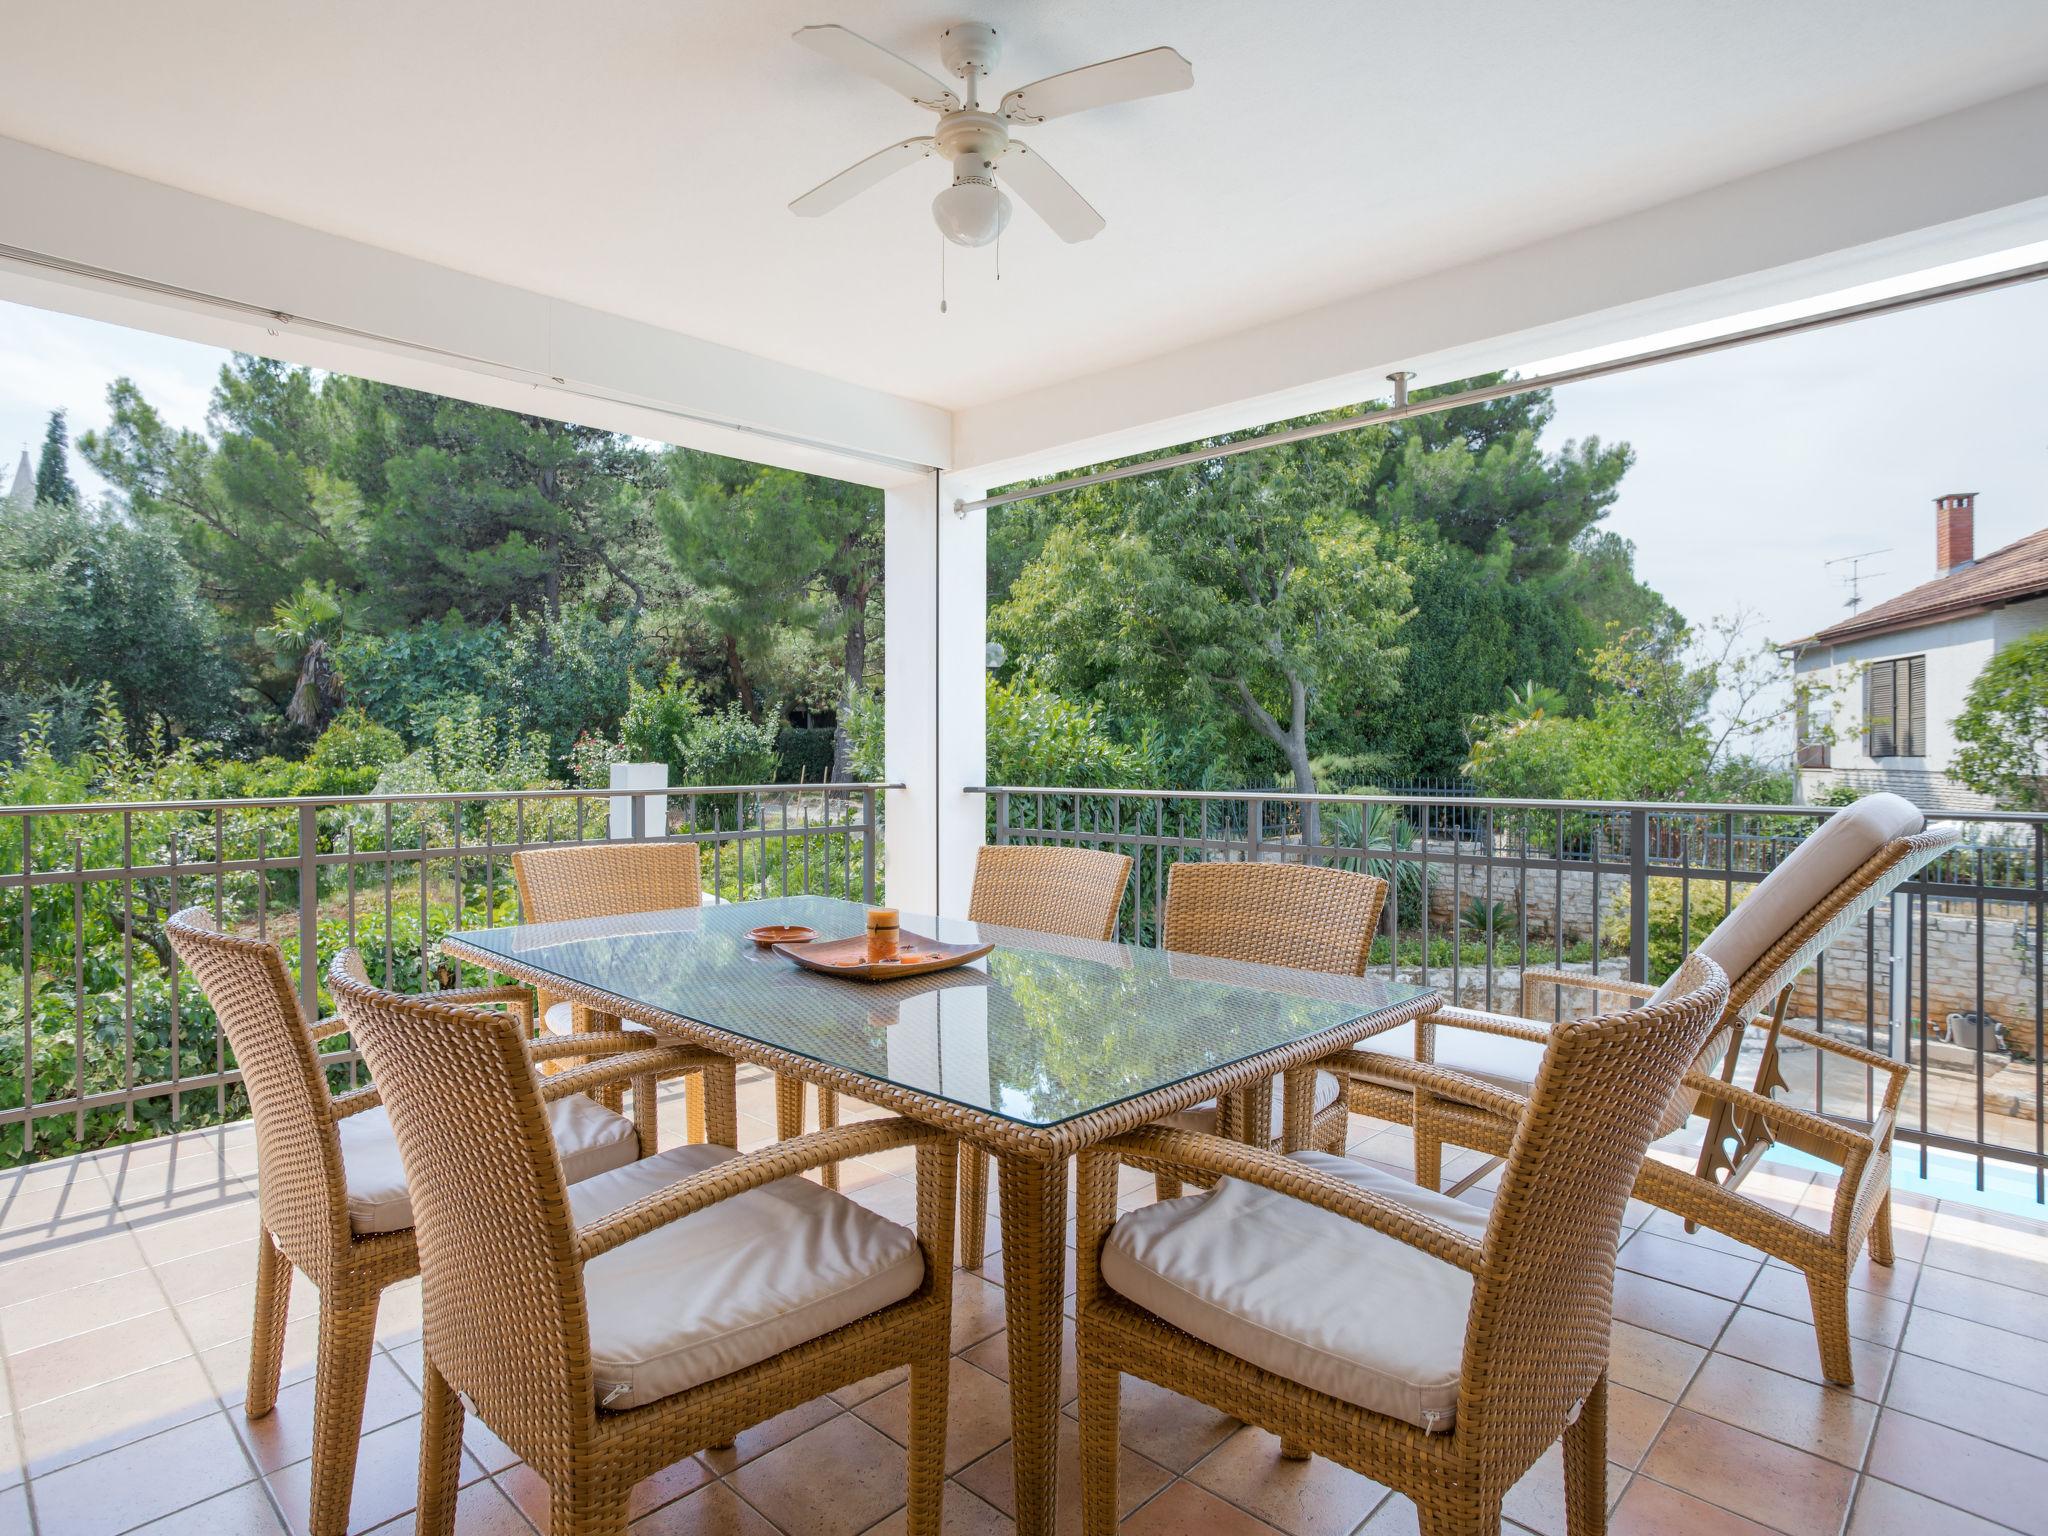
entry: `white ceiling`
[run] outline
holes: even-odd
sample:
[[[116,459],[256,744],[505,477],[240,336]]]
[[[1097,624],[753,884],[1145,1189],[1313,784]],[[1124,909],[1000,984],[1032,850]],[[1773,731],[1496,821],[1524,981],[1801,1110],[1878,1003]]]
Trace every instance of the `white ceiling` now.
[[[592,0],[359,0],[347,5],[201,0],[166,6],[75,0],[8,9],[0,134],[368,243],[948,408],[970,407],[1488,255],[2048,80],[2048,5],[2039,0],[1690,0],[1462,0],[1453,6],[1357,0],[989,0],[966,12],[910,0]],[[1194,62],[1195,90],[1041,125],[1025,136],[1109,218],[1093,243],[1064,247],[1020,207],[994,283],[991,252],[948,251],[951,313],[937,313],[941,242],[926,211],[945,170],[924,163],[824,220],[796,220],[785,203],[846,164],[930,124],[930,116],[789,41],[797,25],[838,21],[935,70],[938,29],[969,15],[999,27],[1008,53],[987,95],[1084,62],[1168,43]]]

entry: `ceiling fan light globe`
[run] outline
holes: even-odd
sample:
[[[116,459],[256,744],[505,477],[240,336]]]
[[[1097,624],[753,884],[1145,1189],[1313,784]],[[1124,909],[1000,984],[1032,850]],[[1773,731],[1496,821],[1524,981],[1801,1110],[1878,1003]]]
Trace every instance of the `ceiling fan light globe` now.
[[[943,235],[952,242],[969,248],[984,246],[994,241],[1010,221],[1011,205],[1009,198],[990,183],[982,181],[959,181],[941,191],[933,200],[933,216]]]

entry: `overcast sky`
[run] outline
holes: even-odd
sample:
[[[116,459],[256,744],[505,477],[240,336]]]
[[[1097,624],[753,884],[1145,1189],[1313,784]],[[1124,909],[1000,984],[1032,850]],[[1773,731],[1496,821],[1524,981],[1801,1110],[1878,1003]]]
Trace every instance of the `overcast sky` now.
[[[1636,542],[1639,573],[1697,624],[1744,608],[1757,614],[1759,635],[1784,641],[1838,618],[1847,594],[1830,559],[1869,550],[1889,551],[1866,563],[1865,600],[1882,600],[1933,574],[1933,498],[1949,491],[1976,491],[1978,554],[2048,524],[2048,383],[2041,376],[2041,340],[2048,337],[2048,281],[1562,388],[1557,393],[1556,440],[1591,435],[1630,442],[1637,456],[1607,525]],[[10,481],[22,445],[37,453],[49,409],[67,408],[73,435],[104,423],[108,380],[126,372],[172,423],[202,427],[212,382],[226,354],[208,347],[15,305],[0,304],[0,477]],[[72,473],[91,494],[103,489],[74,454]]]

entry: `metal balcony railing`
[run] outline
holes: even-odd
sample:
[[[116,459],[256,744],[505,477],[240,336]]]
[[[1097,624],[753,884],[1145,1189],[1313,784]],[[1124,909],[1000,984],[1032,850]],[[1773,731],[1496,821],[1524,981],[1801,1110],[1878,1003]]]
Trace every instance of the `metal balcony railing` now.
[[[1304,796],[1283,791],[1217,792],[1012,786],[985,788],[991,842],[1046,842],[1109,849],[1133,856],[1136,871],[1118,922],[1123,939],[1156,944],[1169,869],[1180,860],[1285,859],[1371,870],[1391,885],[1372,965],[1387,976],[1434,985],[1463,1005],[1515,1010],[1524,965],[1658,981],[1830,812],[1818,807],[1537,801],[1426,793]],[[2048,817],[2034,814],[1935,812],[1936,825],[1957,825],[1965,841],[1827,953],[1795,989],[1790,1013],[1914,1068],[1898,1136],[1919,1147],[1923,1177],[1930,1148],[1973,1158],[1979,1188],[1994,1162],[2030,1170],[2033,1199],[2048,1202],[2048,1145],[2044,1145],[2043,930]],[[1785,1063],[1795,1101],[1846,1120],[1868,1118],[1873,1088],[1868,1071],[1813,1051],[1792,1052]],[[1587,995],[1564,994],[1567,1011]]]
[[[519,920],[509,855],[524,848],[665,835],[699,843],[707,892],[726,900],[811,892],[874,900],[880,869],[881,785],[824,784],[486,792],[0,807],[0,1167],[236,1117],[247,1111],[232,1058],[205,998],[165,942],[163,923],[180,906],[203,904],[225,925],[278,940],[310,1014],[323,1011],[319,980],[336,951],[354,944],[385,983],[409,991],[457,984],[457,969],[438,956],[438,939],[450,930]],[[331,1058],[337,1088],[357,1082],[357,1057],[343,1039]]]

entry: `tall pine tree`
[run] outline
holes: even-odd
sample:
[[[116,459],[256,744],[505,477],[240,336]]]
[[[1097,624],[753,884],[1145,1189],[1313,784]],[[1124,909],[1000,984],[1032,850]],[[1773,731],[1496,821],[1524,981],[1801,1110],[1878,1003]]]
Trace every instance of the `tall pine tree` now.
[[[35,485],[37,501],[47,504],[70,507],[78,504],[78,490],[68,471],[68,435],[65,411],[55,410],[50,414],[38,463]]]

